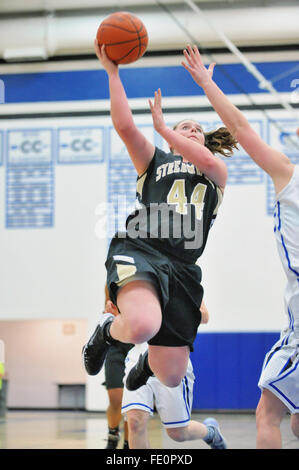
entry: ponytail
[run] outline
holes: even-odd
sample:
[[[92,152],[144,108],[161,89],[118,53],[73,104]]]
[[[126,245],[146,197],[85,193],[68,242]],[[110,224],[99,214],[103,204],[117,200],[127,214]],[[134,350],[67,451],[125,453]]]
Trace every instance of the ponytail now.
[[[213,154],[218,153],[226,157],[229,157],[233,155],[234,149],[238,149],[238,143],[234,137],[230,133],[226,127],[221,127],[216,130],[205,133],[205,145]]]

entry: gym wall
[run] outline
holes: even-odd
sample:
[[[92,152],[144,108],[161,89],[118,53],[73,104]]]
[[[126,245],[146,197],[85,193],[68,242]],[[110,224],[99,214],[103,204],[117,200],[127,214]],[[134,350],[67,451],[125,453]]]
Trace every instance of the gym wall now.
[[[96,61],[0,66],[0,76],[5,86],[5,101],[0,107],[0,239],[0,339],[13,341],[13,335],[1,327],[1,322],[41,320],[79,321],[84,329],[85,341],[93,330],[104,305],[105,261],[109,241],[114,229],[123,223],[122,217],[116,223],[111,214],[121,205],[127,211],[134,202],[136,174],[122,143],[113,130],[110,117],[107,77]],[[277,338],[286,320],[283,303],[285,276],[280,265],[273,235],[274,192],[271,181],[240,148],[234,157],[226,160],[229,178],[223,202],[209,237],[205,253],[199,261],[203,271],[204,298],[210,314],[209,324],[200,326],[192,357],[196,378],[193,409],[255,409],[259,396],[257,382],[265,353]],[[159,86],[162,90],[166,121],[170,125],[185,117],[199,119],[206,131],[222,125],[200,90],[180,65],[180,57],[143,60],[121,69],[121,74],[137,125],[153,143],[166,149],[166,145],[154,131],[147,101]],[[285,111],[273,103],[242,65],[227,59],[225,64],[215,68],[215,81],[243,110],[249,120],[265,141],[288,154],[293,161],[298,161],[298,151],[288,142],[287,137],[295,138],[295,120]],[[81,362],[82,335],[78,339],[74,374],[66,372],[67,382],[86,383],[86,410],[104,410],[107,405],[107,394],[103,384],[103,371],[96,377],[86,377]],[[27,363],[36,373],[30,399],[19,389],[12,385],[8,397],[8,406],[32,407],[32,397],[40,393],[37,369],[31,352]],[[265,57],[255,64],[269,78],[291,69],[295,60],[276,57]],[[20,347],[7,346],[6,363],[11,385],[20,382],[21,366],[13,354],[20,354]],[[295,72],[275,84],[281,96],[298,90],[290,88],[297,77]],[[42,402],[42,407],[56,407],[53,398]],[[68,344],[59,341],[61,361]],[[253,96],[263,109],[253,106],[246,94]],[[48,387],[58,379],[52,371],[48,378]],[[45,340],[43,355],[52,354]],[[34,347],[34,341],[30,340],[29,327],[26,341]],[[40,351],[36,351],[36,364],[40,359]],[[63,380],[60,366],[59,382]],[[27,375],[33,381],[34,372]]]

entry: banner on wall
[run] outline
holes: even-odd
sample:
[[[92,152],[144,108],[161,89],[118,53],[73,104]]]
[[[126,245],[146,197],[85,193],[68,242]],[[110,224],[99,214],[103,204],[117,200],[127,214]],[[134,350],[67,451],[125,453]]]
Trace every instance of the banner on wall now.
[[[100,118],[88,119],[88,126],[84,122],[84,118],[80,118],[80,125],[67,125],[71,122],[75,123],[76,119],[69,120],[65,117],[64,124],[56,128],[51,120],[44,120],[44,127],[34,128],[9,128],[0,132],[0,165],[4,163],[3,145],[6,141],[6,228],[49,228],[54,226],[55,176],[55,163],[59,165],[102,164],[106,161],[108,182],[107,202],[111,204],[116,217],[122,222],[116,226],[116,220],[112,217],[110,221],[109,236],[117,230],[122,228],[123,222],[134,206],[136,187],[136,172],[123,143],[111,125],[99,125]],[[248,112],[248,120],[259,135],[272,146],[288,155],[294,162],[298,162],[298,149],[290,143],[290,136],[297,141],[295,120],[285,118],[285,112],[278,113],[277,119],[269,122],[260,112]],[[224,158],[228,168],[228,185],[266,185],[266,215],[272,215],[275,202],[273,183],[240,146],[231,158]],[[150,116],[136,116],[135,120],[140,129],[151,142],[168,152],[168,146],[154,130]],[[214,118],[215,113],[188,113],[188,117],[200,121],[206,132],[219,127],[223,124]],[[183,117],[180,113],[167,116],[167,124],[171,127]]]
[[[7,154],[6,177],[6,228],[38,228],[47,227],[53,227],[54,195],[53,141],[52,135],[53,133],[52,129],[41,128],[39,129],[20,129],[8,130],[7,135]]]
[[[68,128],[58,128],[58,151],[57,162],[65,164],[94,163],[101,163],[104,161],[103,146],[103,127],[72,127]]]

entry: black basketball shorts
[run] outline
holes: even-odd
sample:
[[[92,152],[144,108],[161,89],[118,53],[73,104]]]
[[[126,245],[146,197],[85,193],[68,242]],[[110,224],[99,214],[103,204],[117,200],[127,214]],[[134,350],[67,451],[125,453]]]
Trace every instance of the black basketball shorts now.
[[[203,295],[203,289],[201,285],[201,270],[198,265],[186,263],[154,247],[140,239],[115,238],[111,242],[106,262],[107,276],[107,283],[111,300],[117,305],[117,294],[119,289],[128,282],[138,279],[150,280],[156,287],[160,300],[162,315],[162,323],[159,332],[147,342],[151,345],[172,346],[188,346],[193,352],[193,345],[201,319],[200,307]],[[142,316],[142,304],[140,313]]]

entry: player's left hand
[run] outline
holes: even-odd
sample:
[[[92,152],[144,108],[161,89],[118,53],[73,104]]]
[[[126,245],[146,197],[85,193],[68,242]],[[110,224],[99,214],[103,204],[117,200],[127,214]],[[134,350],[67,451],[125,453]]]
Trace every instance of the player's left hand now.
[[[160,133],[166,126],[163,115],[162,108],[162,95],[160,87],[156,92],[155,90],[154,104],[149,98],[149,104],[152,115],[153,120],[153,124],[156,131]]]

